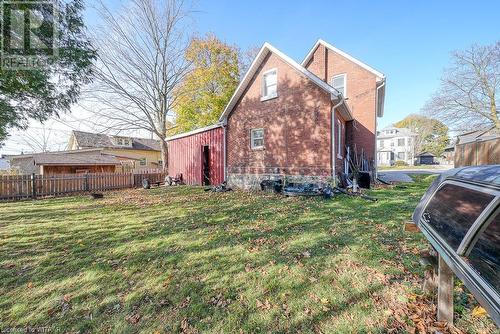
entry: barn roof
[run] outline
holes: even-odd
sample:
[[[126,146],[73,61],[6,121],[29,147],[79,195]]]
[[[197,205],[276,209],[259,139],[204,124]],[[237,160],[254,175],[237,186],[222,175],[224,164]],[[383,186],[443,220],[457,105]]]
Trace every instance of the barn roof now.
[[[219,122],[219,123],[201,128],[200,128],[190,131],[174,135],[166,138],[167,141],[169,141],[185,137],[200,133],[218,128],[223,126],[223,124]]]

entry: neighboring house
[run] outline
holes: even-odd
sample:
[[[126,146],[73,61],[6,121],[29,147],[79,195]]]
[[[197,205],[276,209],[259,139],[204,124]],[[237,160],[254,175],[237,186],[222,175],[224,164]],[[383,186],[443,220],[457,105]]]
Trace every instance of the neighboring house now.
[[[160,143],[159,140],[121,136],[117,136],[78,131],[72,131],[68,145],[68,150],[75,150],[91,148],[98,148],[103,149],[103,153],[113,155],[120,161],[122,166],[119,171],[127,172],[136,169],[142,169],[161,168],[162,164]]]
[[[112,155],[105,154],[99,149],[85,149],[81,150],[65,151],[5,156],[10,161],[11,167],[17,169],[22,174],[31,174],[33,173],[41,175],[66,174],[83,173],[113,173],[121,165],[119,160]]]
[[[219,160],[211,156],[220,150],[209,148],[209,152],[204,154],[204,146],[222,145],[224,178],[230,185],[248,188],[257,186],[263,179],[286,176],[290,180],[328,180],[343,170],[346,147],[356,148],[371,160],[375,159],[376,118],[383,115],[385,88],[385,76],[367,65],[319,39],[301,65],[266,42],[262,47],[228,103],[219,120],[222,125],[197,130],[197,133],[169,139],[169,174],[173,172],[172,166],[176,166],[175,173],[202,175],[206,173],[207,166],[202,162],[207,153],[209,162]],[[222,143],[198,141],[195,137],[217,132],[219,127],[223,133]],[[198,146],[187,150],[181,145],[177,145],[180,140],[187,142],[186,137],[192,137],[188,140]],[[210,176],[217,172],[218,165],[208,165]],[[188,168],[196,168],[188,173]]]
[[[429,152],[425,152],[418,154],[416,157],[416,164],[421,165],[429,165],[436,164],[436,162],[434,160],[436,156],[433,154]]]
[[[418,135],[405,128],[398,128],[390,126],[379,131],[377,135],[377,157],[378,165],[392,165],[397,161],[403,161],[410,165],[414,165],[415,153],[415,137]]]
[[[469,166],[474,165],[481,165],[500,164],[500,131],[493,127],[489,128],[470,132],[458,136],[456,144],[454,157],[455,167]]]

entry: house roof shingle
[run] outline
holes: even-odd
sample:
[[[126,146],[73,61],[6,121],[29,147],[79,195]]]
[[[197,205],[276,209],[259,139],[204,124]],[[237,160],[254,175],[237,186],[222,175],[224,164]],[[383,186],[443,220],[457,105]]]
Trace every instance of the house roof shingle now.
[[[133,137],[121,136],[112,136],[104,134],[86,132],[82,131],[78,131],[74,130],[73,134],[77,142],[79,147],[84,148],[114,148],[118,149],[123,148],[130,148],[140,150],[151,150],[160,151],[160,140]],[[126,147],[117,145],[113,142],[112,138],[129,138],[132,142],[132,147]]]
[[[107,155],[98,153],[94,153],[78,154],[79,153],[62,154],[58,153],[54,154],[42,154],[44,153],[34,155],[35,164],[40,165],[120,165],[120,161],[116,157],[112,155]]]
[[[485,129],[477,130],[459,135],[457,139],[457,144],[463,144],[473,142],[479,140],[486,140],[490,139],[499,138],[500,136],[500,131],[499,131],[493,127],[492,127]]]
[[[77,150],[63,151],[39,153],[16,155],[5,157],[9,160],[33,158],[35,164],[38,165],[120,165],[120,162],[114,155],[104,154],[98,149],[92,149],[90,150]]]

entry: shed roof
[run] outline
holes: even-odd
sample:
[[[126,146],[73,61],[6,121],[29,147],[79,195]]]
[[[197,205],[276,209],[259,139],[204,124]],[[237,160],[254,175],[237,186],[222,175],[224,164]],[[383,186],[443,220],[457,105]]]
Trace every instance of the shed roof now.
[[[120,165],[120,161],[113,155],[103,154],[100,149],[91,149],[89,150],[75,150],[26,154],[9,156],[6,158],[10,160],[23,159],[28,159],[32,158],[36,165]]]
[[[83,155],[77,154],[41,154],[34,157],[36,165],[120,165],[119,160],[115,156],[102,154],[87,154]]]
[[[167,141],[171,141],[177,139],[189,136],[200,133],[218,128],[223,126],[223,123],[220,123],[219,121],[219,123],[190,131],[174,135],[167,138],[166,139]]]
[[[418,154],[417,157],[435,157],[435,155],[429,152],[425,152]]]
[[[457,144],[463,144],[472,142],[480,140],[487,140],[491,139],[500,138],[500,131],[494,127],[489,127],[489,128],[477,130],[459,135],[457,138]]]

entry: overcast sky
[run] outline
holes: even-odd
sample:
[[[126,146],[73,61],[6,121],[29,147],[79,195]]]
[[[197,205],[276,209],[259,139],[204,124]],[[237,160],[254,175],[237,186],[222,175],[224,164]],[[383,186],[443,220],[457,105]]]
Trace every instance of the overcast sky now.
[[[379,121],[379,128],[391,124],[411,113],[417,113],[429,97],[438,87],[442,71],[449,63],[450,51],[466,48],[474,43],[491,44],[500,38],[500,27],[498,21],[500,10],[500,1],[302,1],[270,1],[198,0],[194,29],[201,34],[212,32],[225,41],[245,49],[255,46],[260,46],[267,41],[300,63],[318,38],[323,39],[387,75],[387,86],[385,114]],[[72,115],[63,117],[62,122],[55,121],[50,123],[55,137],[54,148],[63,148],[71,129],[91,130],[79,119],[87,117],[81,109],[74,108]],[[9,154],[30,151],[30,147],[22,143],[26,139],[22,132],[15,131],[4,147],[0,149],[0,154]],[[93,14],[89,10],[87,22],[90,27],[95,23]],[[34,124],[32,131],[40,128],[41,124]],[[120,1],[112,1],[115,6]]]

